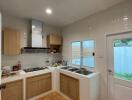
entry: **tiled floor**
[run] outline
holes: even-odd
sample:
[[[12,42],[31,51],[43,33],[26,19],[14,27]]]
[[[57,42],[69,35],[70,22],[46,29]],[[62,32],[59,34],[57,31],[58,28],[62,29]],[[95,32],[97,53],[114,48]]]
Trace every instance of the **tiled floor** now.
[[[36,100],[69,100],[67,99],[63,96],[57,92],[53,92],[45,96],[38,99]]]

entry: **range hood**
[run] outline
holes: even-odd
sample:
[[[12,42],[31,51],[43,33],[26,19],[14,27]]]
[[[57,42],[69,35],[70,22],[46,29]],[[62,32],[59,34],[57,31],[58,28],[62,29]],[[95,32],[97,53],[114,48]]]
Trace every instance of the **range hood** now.
[[[29,47],[25,47],[21,49],[21,52],[24,53],[35,53],[48,52],[50,48],[43,47],[43,41],[42,43],[43,39],[43,23],[39,21],[35,20],[32,20],[30,26],[30,34],[28,36],[28,44],[27,42],[28,46]]]

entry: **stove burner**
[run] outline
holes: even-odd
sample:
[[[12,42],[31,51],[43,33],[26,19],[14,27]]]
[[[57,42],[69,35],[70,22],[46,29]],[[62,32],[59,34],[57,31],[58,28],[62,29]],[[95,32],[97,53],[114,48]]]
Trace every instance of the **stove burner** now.
[[[47,67],[37,67],[33,68],[29,68],[23,70],[26,72],[29,72],[41,70],[48,69]]]

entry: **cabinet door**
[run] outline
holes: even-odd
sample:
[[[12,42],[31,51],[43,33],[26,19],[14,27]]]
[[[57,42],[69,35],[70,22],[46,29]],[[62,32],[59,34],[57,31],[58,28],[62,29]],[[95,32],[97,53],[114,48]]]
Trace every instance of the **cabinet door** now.
[[[1,95],[2,99],[3,100],[23,100],[23,93],[22,88],[23,90],[22,84],[22,80],[18,80],[20,81],[11,82],[6,84],[6,88],[2,90],[1,94],[2,96]]]
[[[73,99],[71,100],[79,100],[79,81],[78,80],[73,78],[69,78],[69,97]]]
[[[50,42],[50,45],[61,45],[61,36],[55,35],[50,35],[50,40],[49,38]]]
[[[60,76],[60,91],[69,97],[73,100],[79,100],[79,80],[66,75],[65,75],[61,73]]]
[[[39,85],[40,93],[46,92],[50,90],[51,90],[51,78],[49,77],[45,78],[44,77],[41,81],[40,79]]]
[[[60,91],[66,95],[69,96],[69,86],[67,85],[69,85],[68,81],[68,77],[62,74],[60,76]]]
[[[7,55],[15,55],[20,54],[20,33],[15,30],[9,28],[5,28],[3,31],[4,41],[4,54]]]
[[[26,89],[27,93],[27,98],[31,98],[40,94],[48,91],[51,90],[51,82],[52,84],[51,79],[51,73],[47,73],[49,74],[45,74],[32,77],[27,78],[27,84],[26,82],[27,85],[27,89],[26,87],[27,91]]]
[[[31,81],[33,82],[28,82],[27,87],[28,87],[27,90],[27,98],[34,97],[32,96],[38,95],[39,87],[38,89],[39,83],[39,81]]]

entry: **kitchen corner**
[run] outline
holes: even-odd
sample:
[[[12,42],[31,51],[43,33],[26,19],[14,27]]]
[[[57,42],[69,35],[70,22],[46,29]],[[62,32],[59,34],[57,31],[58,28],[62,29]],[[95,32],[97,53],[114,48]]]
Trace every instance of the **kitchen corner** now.
[[[52,67],[48,66],[47,65],[46,69],[39,70],[30,72],[26,72],[22,70],[19,71],[17,75],[6,77],[7,78],[2,78],[2,84],[6,84],[12,82],[20,80],[22,80],[23,84],[23,100],[26,100],[27,96],[27,88],[26,90],[28,79],[36,77],[43,75],[51,74],[51,81],[52,79],[51,84],[52,84],[50,89],[46,92],[40,93],[37,95],[32,96],[32,98],[27,98],[30,100],[36,99],[44,95],[48,92],[55,91],[57,91],[61,93],[62,92],[64,92],[64,96],[69,97],[62,89],[64,87],[60,86],[62,85],[62,81],[60,81],[66,77],[72,78],[71,83],[72,81],[72,80],[76,80],[80,83],[78,83],[78,87],[79,91],[78,90],[79,95],[78,93],[80,99],[78,100],[88,100],[85,98],[89,98],[89,100],[94,100],[90,98],[94,98],[92,96],[96,97],[97,99],[99,94],[99,89],[98,85],[95,84],[99,84],[99,77],[100,77],[99,73],[93,73],[86,75],[81,75],[81,74],[66,70],[64,70],[65,66]],[[96,95],[94,94],[92,94],[94,91],[95,94],[95,89],[96,91]],[[66,76],[62,78],[61,76],[64,76],[62,75]],[[87,92],[85,93],[81,92],[83,91]],[[92,95],[87,95],[87,93],[88,93]]]
[[[1,76],[0,93],[0,100],[132,100],[132,0],[0,0],[0,58],[1,58],[0,62],[1,66],[0,71]]]

